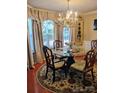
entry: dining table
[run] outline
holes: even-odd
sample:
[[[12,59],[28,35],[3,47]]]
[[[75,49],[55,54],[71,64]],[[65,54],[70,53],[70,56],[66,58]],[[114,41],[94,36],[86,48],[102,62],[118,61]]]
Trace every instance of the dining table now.
[[[64,60],[66,61],[67,73],[69,70],[70,66],[74,63],[75,63],[74,57],[74,53],[80,52],[78,51],[73,51],[73,49],[68,47],[64,47],[60,48],[52,49],[53,54],[59,58],[61,60],[65,59]]]

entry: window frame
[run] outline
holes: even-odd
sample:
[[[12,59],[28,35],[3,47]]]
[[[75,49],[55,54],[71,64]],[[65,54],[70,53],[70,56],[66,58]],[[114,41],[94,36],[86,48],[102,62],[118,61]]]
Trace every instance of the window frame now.
[[[43,21],[41,26],[42,26],[42,37],[43,37],[43,45],[46,45],[47,47],[49,47],[49,48],[53,48],[53,43],[55,39],[55,29],[54,28],[55,28],[55,24],[53,20],[48,19]],[[47,23],[47,22],[51,22],[53,27],[52,27],[52,32],[51,33],[52,33],[52,35],[49,34],[48,29],[46,28],[47,26],[45,27],[45,21]],[[47,32],[46,32],[46,37],[44,36],[44,32],[45,30],[44,29],[46,29]],[[49,36],[52,36],[52,40],[51,39],[49,39]],[[45,40],[44,38],[46,38],[46,41]],[[46,44],[44,42],[46,42]],[[46,24],[47,25],[47,24]],[[47,40],[48,40],[48,41]]]
[[[63,27],[63,46],[66,46],[65,43],[71,43],[71,39],[72,35],[71,37],[71,31],[70,27],[65,27],[67,26]],[[64,34],[65,28],[67,32],[68,30],[68,34],[70,34],[68,37],[68,42],[65,42],[64,38]]]

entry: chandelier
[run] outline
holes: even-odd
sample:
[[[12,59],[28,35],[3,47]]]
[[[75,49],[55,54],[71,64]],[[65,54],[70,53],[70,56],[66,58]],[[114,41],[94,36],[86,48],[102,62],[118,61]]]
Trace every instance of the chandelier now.
[[[67,10],[68,11],[59,13],[58,20],[59,23],[65,26],[68,26],[76,24],[78,20],[77,15],[78,15],[77,12],[72,12],[74,11],[70,10],[69,4],[70,0],[67,0],[68,4]]]

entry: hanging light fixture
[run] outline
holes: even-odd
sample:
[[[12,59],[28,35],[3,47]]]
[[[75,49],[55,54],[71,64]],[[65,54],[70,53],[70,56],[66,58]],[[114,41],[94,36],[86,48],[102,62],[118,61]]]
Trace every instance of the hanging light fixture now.
[[[67,10],[65,14],[65,12],[59,13],[58,19],[59,23],[60,23],[65,26],[68,26],[76,24],[77,20],[78,22],[77,14],[78,16],[77,12],[74,12],[70,10],[70,8],[69,4],[70,0],[67,0],[68,4]]]

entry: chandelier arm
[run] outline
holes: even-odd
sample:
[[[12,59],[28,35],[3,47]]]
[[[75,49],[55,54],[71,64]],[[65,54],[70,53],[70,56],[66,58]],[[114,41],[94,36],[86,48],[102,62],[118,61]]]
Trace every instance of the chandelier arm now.
[[[78,19],[77,18],[77,12],[70,11],[70,7],[69,3],[70,5],[70,0],[67,0],[67,5],[68,3],[67,10],[67,11],[64,15],[63,13],[59,14],[59,18],[58,19],[59,23],[64,25],[65,26],[73,25],[77,23]]]

